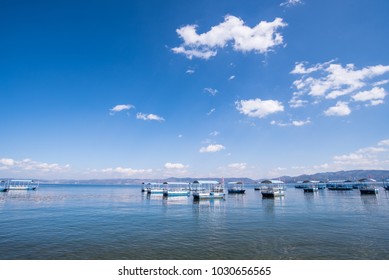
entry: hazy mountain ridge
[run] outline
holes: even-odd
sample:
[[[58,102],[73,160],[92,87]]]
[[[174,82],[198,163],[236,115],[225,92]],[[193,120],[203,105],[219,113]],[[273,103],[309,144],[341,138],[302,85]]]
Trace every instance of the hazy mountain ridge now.
[[[305,174],[297,176],[282,176],[271,179],[279,179],[287,183],[291,183],[304,180],[318,180],[322,181],[335,180],[357,180],[363,178],[371,178],[381,182],[389,178],[389,170],[350,170],[348,171],[342,171],[318,173],[309,175]],[[78,180],[69,179],[57,180],[41,180],[41,183],[58,184],[87,184],[108,185],[112,184],[119,185],[142,184],[144,182],[175,182],[179,181],[186,182],[192,182],[196,180],[214,180],[219,181],[223,180],[219,177],[201,178],[197,178],[187,177],[183,178],[173,177],[162,179],[100,179]],[[226,177],[224,180],[225,183],[236,181],[241,181],[247,184],[253,184],[259,182],[264,179],[269,179],[267,178],[256,179],[237,177]]]

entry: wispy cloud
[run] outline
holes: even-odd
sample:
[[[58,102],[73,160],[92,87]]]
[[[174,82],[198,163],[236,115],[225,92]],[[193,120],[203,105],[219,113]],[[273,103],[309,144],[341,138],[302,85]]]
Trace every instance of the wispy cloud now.
[[[217,109],[213,108],[207,113],[208,116],[215,112],[215,110]]]
[[[130,104],[119,104],[121,105],[117,105],[110,109],[110,114],[112,115],[118,112],[129,110],[133,108],[134,108],[136,107]]]
[[[245,52],[252,51],[263,53],[271,51],[274,47],[283,43],[283,37],[277,30],[288,25],[280,18],[276,18],[273,22],[262,21],[252,28],[246,25],[242,19],[231,15],[226,15],[223,22],[215,26],[211,27],[209,31],[198,35],[196,25],[187,25],[176,30],[177,33],[183,41],[181,46],[173,48],[172,51],[178,54],[185,54],[190,60],[194,57],[208,59],[217,55],[217,49],[225,47],[229,41],[233,42],[232,46],[235,51]]]
[[[304,126],[310,124],[311,124],[311,120],[309,118],[305,120],[291,120],[290,122],[274,121],[276,120],[271,121],[271,124],[273,125],[282,126],[280,127],[294,126],[299,127]]]
[[[222,150],[226,149],[223,145],[219,144],[211,144],[205,147],[201,147],[199,151],[201,152],[199,153],[209,153],[218,152]]]
[[[47,173],[50,172],[64,172],[69,170],[70,166],[69,164],[63,165],[61,165],[57,163],[50,163],[40,162],[30,159],[17,160],[9,158],[0,158],[0,170],[6,170],[19,172],[20,171],[35,171]]]
[[[262,118],[266,117],[268,115],[284,111],[284,107],[281,102],[280,102],[276,100],[262,100],[258,98],[256,99],[243,100],[237,101],[235,102],[236,108],[240,113],[249,116],[249,117]]]
[[[280,6],[283,7],[290,7],[295,6],[301,4],[303,4],[303,1],[301,0],[288,0],[286,1],[281,3]]]
[[[232,164],[228,164],[228,167],[232,169],[243,170],[245,170],[247,167],[247,163],[230,163]]]
[[[231,75],[228,80],[231,80],[235,79],[235,75]]]
[[[209,88],[204,88],[204,92],[211,94],[209,95],[215,96],[218,92],[218,90],[217,89]]]
[[[110,168],[112,167],[108,168],[102,169],[101,170],[97,172],[99,172],[103,173],[109,176],[111,176],[118,177],[116,176],[123,177],[131,177],[137,175],[144,175],[152,173],[154,171],[151,169],[135,169],[127,167],[122,167]]]
[[[137,113],[136,118],[141,120],[150,121],[162,121],[166,120],[164,118],[154,114],[147,114],[141,113]]]

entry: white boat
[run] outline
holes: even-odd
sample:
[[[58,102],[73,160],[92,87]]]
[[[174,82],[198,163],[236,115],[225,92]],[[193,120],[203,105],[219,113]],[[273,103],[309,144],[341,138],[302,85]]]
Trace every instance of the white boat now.
[[[166,196],[170,197],[175,196],[190,196],[189,183],[183,182],[164,182],[163,185],[163,195]]]
[[[19,180],[15,179],[13,180],[9,180],[7,185],[6,187],[8,191],[15,190],[36,190],[39,186],[39,182],[35,182],[34,180],[29,180],[23,179],[25,180]]]
[[[196,180],[192,183],[193,197],[195,199],[224,199],[225,197],[224,188],[224,184],[222,184],[217,181]]]
[[[148,182],[150,183],[143,183],[142,192],[148,192],[146,193],[150,195],[153,194],[163,195],[163,189],[160,183]]]
[[[271,198],[280,197],[285,195],[285,191],[284,182],[279,180],[265,180],[261,182],[261,193],[263,198]]]

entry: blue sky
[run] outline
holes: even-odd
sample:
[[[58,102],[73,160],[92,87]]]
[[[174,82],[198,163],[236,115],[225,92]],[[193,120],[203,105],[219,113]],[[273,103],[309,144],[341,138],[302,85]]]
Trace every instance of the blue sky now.
[[[131,1],[15,1],[2,1],[0,12],[0,132],[0,177],[55,179],[124,178],[209,177],[241,177],[260,178],[354,169],[389,169],[388,97],[389,85],[389,36],[389,1],[346,0],[342,1],[284,0],[276,1],[204,1],[153,0]]]

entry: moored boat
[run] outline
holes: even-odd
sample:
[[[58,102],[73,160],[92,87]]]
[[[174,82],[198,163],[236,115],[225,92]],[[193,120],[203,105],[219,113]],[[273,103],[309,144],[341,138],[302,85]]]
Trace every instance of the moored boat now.
[[[261,182],[261,193],[263,198],[271,198],[280,197],[285,195],[285,191],[284,182],[279,180],[265,180]]]
[[[229,185],[228,192],[230,194],[244,194],[246,190],[245,191],[243,182],[239,182],[241,181],[237,182],[229,182],[228,185]]]
[[[326,184],[327,189],[332,190],[353,190],[353,184],[349,184],[351,183],[344,181],[346,180],[335,180],[327,182],[327,186]]]
[[[378,188],[376,185],[376,180],[369,178],[366,178],[358,180],[360,193],[362,195],[374,195],[378,194]]]
[[[163,189],[160,183],[150,182],[148,183],[144,183],[144,186],[142,188],[142,192],[147,192],[148,195],[154,194],[163,195]]]
[[[14,180],[9,180],[7,185],[6,186],[6,187],[8,191],[15,190],[36,190],[39,186],[39,182],[33,181],[35,180],[25,179],[12,179]]]
[[[190,195],[189,184],[190,183],[180,182],[164,182],[163,185],[163,195],[166,196],[188,196]]]
[[[224,199],[225,197],[224,188],[224,184],[222,184],[217,181],[196,180],[192,183],[193,197],[195,199]]]

